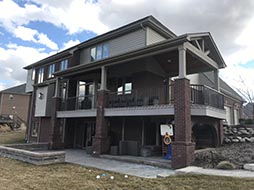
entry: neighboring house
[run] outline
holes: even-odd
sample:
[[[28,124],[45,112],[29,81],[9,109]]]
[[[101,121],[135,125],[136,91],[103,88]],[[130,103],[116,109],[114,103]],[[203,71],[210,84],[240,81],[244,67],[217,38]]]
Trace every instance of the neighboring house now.
[[[194,156],[195,142],[197,147],[202,145],[217,146],[223,142],[223,121],[227,118],[225,109],[223,81],[219,81],[218,70],[226,66],[222,57],[210,33],[191,33],[177,36],[152,16],[149,16],[84,42],[25,67],[28,71],[26,92],[32,92],[31,111],[28,134],[28,142],[49,142],[52,149],[61,148],[82,148],[95,155],[106,153],[137,155],[145,149],[149,149],[152,153],[161,152],[162,140],[160,133],[160,125],[174,123],[174,130],[172,149],[172,167],[177,168],[189,165],[193,160]],[[213,85],[206,86],[202,83],[188,80],[186,75],[197,74],[203,75],[208,71],[213,78]]]
[[[254,103],[250,103],[246,104],[243,108],[243,118],[248,119],[254,119],[254,112],[253,111],[254,107]]]
[[[26,93],[25,88],[26,88],[26,84],[22,84],[22,85],[17,86],[4,90],[0,92],[0,115],[3,116],[9,116],[14,117],[18,116],[21,120],[22,119],[26,124],[28,120],[28,116],[30,101],[30,95]]]

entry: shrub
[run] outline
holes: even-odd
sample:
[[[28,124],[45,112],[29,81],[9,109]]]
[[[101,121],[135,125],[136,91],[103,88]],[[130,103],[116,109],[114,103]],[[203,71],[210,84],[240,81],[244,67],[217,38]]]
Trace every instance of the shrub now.
[[[216,167],[217,169],[230,170],[234,170],[236,168],[234,164],[228,161],[221,161],[221,163],[220,161]]]

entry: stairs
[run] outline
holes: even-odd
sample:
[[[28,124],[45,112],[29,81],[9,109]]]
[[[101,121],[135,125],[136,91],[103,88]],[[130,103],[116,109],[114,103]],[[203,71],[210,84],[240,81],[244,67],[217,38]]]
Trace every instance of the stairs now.
[[[5,124],[9,125],[12,129],[12,130],[20,128],[22,123],[27,123],[18,116],[16,114],[15,116],[11,115],[0,115],[0,124]]]

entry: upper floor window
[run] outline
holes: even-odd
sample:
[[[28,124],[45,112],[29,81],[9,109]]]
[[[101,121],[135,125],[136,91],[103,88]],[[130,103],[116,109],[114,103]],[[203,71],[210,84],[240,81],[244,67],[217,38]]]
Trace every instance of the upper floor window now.
[[[99,60],[105,58],[107,58],[109,55],[109,46],[106,42],[105,44],[102,44],[95,47],[91,48],[91,61],[94,61]]]
[[[53,74],[55,71],[55,64],[53,64],[49,66],[48,73],[48,78],[50,78],[54,77],[54,74]]]
[[[44,79],[44,68],[40,68],[38,74],[38,83],[42,83]]]
[[[33,80],[34,82],[35,78],[35,69],[32,69],[32,73],[31,80]]]
[[[67,60],[62,60],[60,64],[60,71],[66,70],[68,67],[68,60],[66,59]]]

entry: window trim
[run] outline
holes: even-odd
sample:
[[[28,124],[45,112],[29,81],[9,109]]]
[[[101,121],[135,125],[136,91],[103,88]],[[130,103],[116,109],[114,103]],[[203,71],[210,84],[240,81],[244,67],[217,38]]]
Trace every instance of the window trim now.
[[[107,58],[109,57],[109,43],[102,43],[104,44],[99,44],[90,48],[90,61],[92,62]]]
[[[68,69],[69,60],[67,59],[65,59],[61,61],[60,64],[60,71],[64,71],[64,70]]]
[[[53,78],[54,77],[55,69],[55,64],[51,64],[50,66],[49,64],[48,71],[48,78]],[[52,70],[52,68],[53,68],[53,69]]]
[[[40,68],[39,67],[38,74],[38,78],[37,83],[43,83],[44,79],[44,71],[45,73],[44,67]]]

